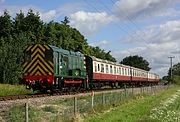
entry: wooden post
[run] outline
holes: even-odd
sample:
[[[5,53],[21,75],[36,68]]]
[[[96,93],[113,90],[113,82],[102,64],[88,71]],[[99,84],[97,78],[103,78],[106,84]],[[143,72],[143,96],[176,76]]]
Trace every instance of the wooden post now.
[[[25,103],[25,122],[28,122],[28,103]]]
[[[103,92],[102,94],[102,103],[104,106],[105,102],[105,96]]]
[[[132,86],[132,97],[134,94],[134,86]]]
[[[78,98],[74,97],[74,116],[76,116],[77,110],[77,99]]]
[[[92,95],[91,104],[92,110],[94,106],[94,92],[92,90]]]
[[[125,85],[125,90],[124,88],[125,96],[126,97],[127,97],[127,93],[126,84]]]

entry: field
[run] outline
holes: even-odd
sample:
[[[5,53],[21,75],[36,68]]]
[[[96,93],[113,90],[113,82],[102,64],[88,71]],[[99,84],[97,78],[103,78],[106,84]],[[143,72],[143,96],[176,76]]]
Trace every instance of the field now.
[[[180,120],[180,94],[180,87],[175,87],[177,88],[172,88],[158,93],[153,95],[147,95],[139,97],[138,97],[135,99],[130,100],[125,104],[123,104],[117,107],[112,108],[112,109],[102,113],[97,113],[90,117],[84,119],[83,121],[88,122],[118,122],[116,121],[121,122],[179,122]]]
[[[14,85],[4,84],[0,84],[0,96],[14,95],[25,94],[33,94],[33,91],[29,90],[28,91],[24,85]]]

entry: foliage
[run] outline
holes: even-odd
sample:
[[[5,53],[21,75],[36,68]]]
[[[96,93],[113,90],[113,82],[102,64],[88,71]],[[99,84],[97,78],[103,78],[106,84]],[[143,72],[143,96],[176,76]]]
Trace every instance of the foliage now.
[[[94,56],[98,58],[105,59],[103,60],[108,60],[114,62],[116,62],[116,59],[109,53],[112,51],[108,51],[106,54],[105,50],[100,49],[97,45],[96,47],[89,46],[88,49],[89,51],[86,53],[89,55]]]
[[[32,91],[27,89],[22,85],[14,85],[4,84],[0,84],[0,90],[1,88],[0,92],[0,96],[14,95],[25,94],[33,94],[36,93]]]
[[[162,77],[172,83],[180,84],[180,77],[179,79],[180,75],[180,63],[176,63],[178,64],[173,65],[172,70],[172,75],[173,75],[171,79],[171,68],[169,68],[168,72],[168,76],[166,76]]]
[[[14,105],[16,106],[12,106],[8,111],[9,117],[9,121],[12,122],[21,122],[25,121],[25,106],[23,105]],[[28,113],[29,117],[29,121],[31,122],[35,122],[40,121],[42,120],[41,116],[43,116],[43,112],[42,112],[36,108],[31,106],[29,106]]]
[[[175,75],[180,76],[180,63],[176,63],[178,64],[173,65],[172,70],[172,74]],[[171,74],[171,67],[168,72],[169,77]]]
[[[70,27],[68,17],[65,17],[63,21],[60,22],[62,23],[52,21],[47,23],[44,23],[40,18],[39,14],[34,12],[30,9],[26,15],[21,11],[20,12],[16,14],[15,18],[12,18],[9,14],[7,10],[5,10],[3,15],[0,16],[0,71],[0,83],[18,84],[20,80],[22,77],[22,71],[23,51],[29,44],[40,43],[53,45],[65,49],[74,51],[78,51],[88,55],[98,56],[100,58],[112,61],[116,61],[115,58],[110,55],[110,51],[106,53],[103,49],[102,51],[99,47],[93,47],[89,46],[86,39],[85,38],[77,29]]]
[[[160,103],[168,98],[180,88],[180,87],[173,87],[173,88],[162,91],[158,93],[152,95],[140,96],[135,98],[135,99],[127,101],[125,104],[122,104],[116,107],[102,113],[97,113],[97,112],[92,116],[86,117],[84,121],[87,122],[97,122],[95,121],[102,122],[106,121],[109,122],[117,122],[115,121],[122,122],[156,122],[158,121],[153,121],[149,116],[150,111],[156,106],[159,106]],[[179,102],[175,102],[176,106],[179,106]],[[179,108],[178,109],[179,111]]]
[[[151,113],[150,116],[151,119],[156,120],[162,122],[174,122],[180,120],[180,101],[179,103],[180,99],[180,90],[176,90],[178,91],[172,95],[167,99],[166,100],[161,102],[160,105],[160,106],[153,108],[150,113]]]
[[[178,85],[180,85],[180,76],[174,75],[173,78],[174,83]]]
[[[149,67],[149,64],[147,60],[143,59],[143,57],[136,55],[134,56],[129,56],[124,58],[120,63],[126,65],[132,66],[138,68],[143,69],[147,71],[148,71],[152,68]]]

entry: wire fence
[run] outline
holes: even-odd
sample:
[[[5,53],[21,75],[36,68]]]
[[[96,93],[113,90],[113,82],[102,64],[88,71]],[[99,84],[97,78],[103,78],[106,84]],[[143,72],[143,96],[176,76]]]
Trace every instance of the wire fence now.
[[[171,87],[172,86],[149,86],[151,87],[131,88],[126,88],[117,90],[100,92],[93,92],[85,94],[75,95],[72,97],[66,98],[62,98],[58,100],[46,102],[47,103],[42,103],[34,104],[29,101],[27,101],[24,103],[20,103],[14,104],[5,109],[0,111],[0,121],[9,122],[35,122],[39,121],[46,122],[56,122],[63,121],[68,119],[72,119],[78,116],[86,116],[91,113],[93,113],[96,111],[101,111],[111,106],[115,106],[123,103],[138,96],[140,96],[148,94],[153,94],[159,91],[167,89]]]

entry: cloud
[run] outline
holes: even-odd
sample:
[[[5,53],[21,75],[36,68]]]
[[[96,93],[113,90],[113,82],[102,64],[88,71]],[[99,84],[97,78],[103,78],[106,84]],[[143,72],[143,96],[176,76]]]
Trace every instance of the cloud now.
[[[42,20],[46,22],[53,20],[57,18],[64,17],[64,16],[68,16],[72,13],[74,13],[79,10],[82,9],[86,9],[84,4],[80,2],[76,2],[72,3],[72,2],[70,3],[66,3],[59,6],[59,7],[48,10],[41,9],[39,6],[31,5],[27,5],[23,6],[19,5],[7,5],[5,4],[1,5],[0,10],[0,15],[2,15],[4,10],[8,10],[9,14],[13,17],[15,17],[16,13],[19,13],[21,9],[23,12],[23,13],[27,14],[28,10],[31,9],[36,13],[38,12]],[[2,3],[6,0],[0,0],[0,3]]]
[[[8,11],[10,16],[15,17],[17,12],[18,14],[20,11],[21,10],[25,15],[27,14],[29,9],[32,9],[34,13],[39,13],[41,19],[46,22],[49,21],[53,20],[56,16],[57,15],[57,11],[55,10],[53,10],[45,11],[35,6],[30,5],[26,6],[10,5],[2,5],[0,9],[0,15],[2,15],[4,10],[7,10]]]
[[[80,11],[76,12],[70,15],[70,22],[71,22],[70,24],[74,27],[81,31],[83,34],[87,36],[95,34],[100,28],[106,25],[115,19],[114,18],[113,16],[109,16],[106,12],[93,12],[95,13],[91,12]]]
[[[151,17],[156,16],[172,16],[176,15],[176,11],[172,8],[176,5],[175,4],[179,2],[179,0],[165,0],[167,1],[161,0],[120,0],[116,2],[113,7],[113,10],[120,19],[127,19],[129,18],[132,19],[142,19]],[[173,14],[169,12],[173,12],[175,14]],[[129,17],[127,18],[127,15]]]
[[[51,11],[40,13],[40,15],[41,19],[45,21],[45,22],[48,21],[49,21],[56,17],[57,12],[55,11],[57,10],[49,10]]]
[[[71,1],[70,3],[66,3],[61,5],[56,9],[59,14],[65,16],[69,16],[71,14],[83,9],[83,10],[87,8],[85,7],[84,3],[78,2],[74,2],[72,3]]]
[[[90,43],[90,45],[96,47],[97,46],[103,49],[107,48],[106,47],[110,42],[106,40],[103,40],[101,41]]]
[[[5,0],[0,0],[0,4],[5,2]]]
[[[113,55],[120,61],[121,60],[126,56],[133,55],[138,55],[142,56],[150,62],[150,66],[152,67],[152,71],[156,72],[161,75],[161,76],[166,75],[170,65],[170,62],[168,58],[169,56],[173,56],[177,57],[173,59],[175,64],[176,63],[180,60],[179,51],[180,53],[180,33],[180,20],[176,20],[172,21],[168,21],[160,25],[154,25],[146,27],[143,31],[145,32],[145,34],[141,33],[141,36],[146,40],[144,43],[144,40],[140,40],[137,42],[134,41],[134,39],[130,38],[127,39],[128,41],[123,42],[130,45],[136,45],[136,47],[123,50],[116,50],[112,51]]]

